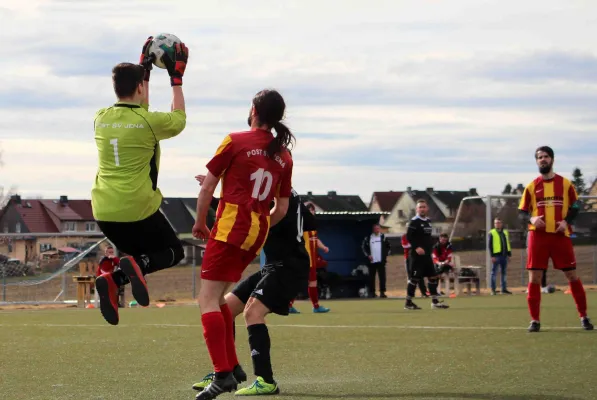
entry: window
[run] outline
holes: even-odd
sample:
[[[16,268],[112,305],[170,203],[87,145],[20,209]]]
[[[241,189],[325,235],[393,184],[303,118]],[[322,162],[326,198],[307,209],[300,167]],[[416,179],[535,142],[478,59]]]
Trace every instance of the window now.
[[[15,226],[15,232],[17,233],[21,233],[21,225],[18,221]]]
[[[398,217],[401,218],[405,218],[405,215],[403,210],[398,210]]]
[[[73,221],[69,221],[64,223],[64,231],[68,232],[72,232],[76,231],[76,223]]]
[[[96,231],[96,224],[92,222],[87,222],[85,226],[86,230],[86,232],[92,232]]]
[[[40,252],[43,252],[48,251],[52,249],[52,245],[48,243],[40,243]]]
[[[9,231],[9,229],[7,225],[4,225],[3,227],[3,231],[4,233],[8,233]]]

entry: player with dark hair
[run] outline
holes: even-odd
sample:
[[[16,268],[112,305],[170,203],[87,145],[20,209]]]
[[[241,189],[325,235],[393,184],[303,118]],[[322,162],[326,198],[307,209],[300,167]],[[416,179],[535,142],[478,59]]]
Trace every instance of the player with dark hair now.
[[[232,284],[239,281],[244,270],[258,255],[266,240],[270,226],[275,226],[287,213],[291,191],[291,182],[293,162],[288,150],[294,141],[293,133],[280,121],[284,118],[285,102],[281,95],[275,90],[263,90],[254,96],[248,120],[250,131],[228,134],[217,150],[215,155],[207,165],[208,172],[198,197],[196,222],[193,228],[193,236],[209,240],[206,247],[201,270],[201,286],[198,297],[205,340],[215,370],[215,379],[196,397],[200,400],[212,399],[225,392],[229,392],[237,388],[237,382],[232,372],[239,368],[234,341],[234,320],[224,296]],[[215,188],[222,180],[222,194],[218,207],[215,223],[211,231],[206,225],[206,218]],[[255,330],[256,340],[260,342],[265,340],[263,331]],[[261,301],[256,298],[254,308],[265,307]],[[275,199],[274,208],[270,210],[270,204]],[[276,132],[276,137],[271,133],[273,128]]]
[[[275,226],[271,228],[264,249],[266,262],[262,269],[239,282],[235,288],[224,297],[234,319],[243,312],[249,334],[249,342],[256,379],[251,386],[237,390],[236,395],[269,395],[279,393],[279,388],[273,377],[270,355],[270,340],[265,320],[266,314],[273,313],[284,316],[289,314],[287,304],[307,282],[309,275],[309,257],[305,247],[303,230],[315,230],[315,219],[301,201],[299,196],[293,189],[286,216]],[[204,390],[214,379],[214,373],[210,373],[200,382],[192,386],[196,390]],[[239,366],[233,373],[238,382],[246,380],[246,375]]]
[[[449,306],[438,300],[438,294],[437,290],[439,273],[437,272],[433,262],[432,255],[433,244],[431,220],[427,217],[428,209],[427,201],[420,199],[416,201],[416,210],[417,214],[409,223],[407,231],[407,240],[411,245],[411,249],[409,255],[410,278],[408,282],[405,309],[412,310],[421,309],[411,300],[414,298],[418,281],[426,277],[429,283],[429,289],[432,299],[432,309],[447,309]]]
[[[305,246],[307,252],[310,260],[310,267],[308,287],[308,294],[312,304],[314,313],[326,313],[330,311],[330,309],[319,304],[318,281],[317,277],[318,261],[318,250],[320,249],[325,253],[329,253],[329,248],[318,238],[316,221],[314,217],[309,219],[311,221],[309,229],[305,229],[303,233]],[[294,297],[289,304],[289,313],[293,314],[297,314],[301,313],[294,307]],[[313,217],[315,214],[315,206],[311,203],[306,204],[306,209]]]
[[[171,112],[149,112],[149,81],[154,55],[149,55],[148,50],[153,37],[149,37],[142,48],[140,64],[121,63],[114,67],[112,73],[113,86],[118,100],[113,106],[99,110],[95,118],[95,139],[99,160],[99,166],[92,190],[92,204],[93,214],[102,232],[118,249],[128,255],[120,260],[120,269],[101,275],[96,281],[96,287],[100,300],[100,310],[108,323],[115,325],[119,322],[117,295],[119,288],[130,282],[133,296],[140,306],[148,306],[150,301],[144,275],[174,266],[184,257],[183,248],[176,234],[160,210],[162,195],[157,185],[160,160],[160,141],[174,137],[184,130],[186,123],[185,103],[182,88],[182,81],[188,57],[188,50],[184,44],[177,44],[173,60],[164,53],[161,59],[167,67],[173,94]]]
[[[554,152],[549,146],[541,146],[535,152],[536,163],[539,168],[540,176],[527,185],[522,196],[519,207],[519,215],[522,221],[528,224],[529,232],[527,254],[527,268],[529,272],[529,279],[527,301],[532,321],[528,329],[529,332],[540,332],[540,322],[541,282],[543,271],[547,269],[550,257],[555,269],[563,271],[568,281],[581,321],[582,328],[586,330],[593,330],[593,326],[587,315],[587,302],[584,287],[576,272],[576,260],[570,235],[572,231],[571,227],[580,210],[577,193],[574,187],[568,179],[553,172]]]
[[[432,256],[435,267],[438,274],[438,279],[441,281],[443,273],[444,275],[454,270],[454,265],[452,257],[453,253],[453,249],[451,244],[449,240],[449,235],[445,233],[441,233],[438,242],[434,246]],[[440,289],[438,293],[444,294]]]

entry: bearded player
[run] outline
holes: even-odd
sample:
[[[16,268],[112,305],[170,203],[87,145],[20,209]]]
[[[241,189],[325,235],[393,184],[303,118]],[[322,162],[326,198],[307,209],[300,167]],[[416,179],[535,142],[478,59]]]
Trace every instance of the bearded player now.
[[[586,330],[593,330],[593,326],[587,315],[587,304],[585,292],[583,285],[576,273],[576,260],[570,235],[572,231],[571,227],[580,210],[576,190],[569,180],[553,172],[554,154],[553,150],[547,146],[541,146],[535,152],[535,159],[541,175],[526,186],[519,207],[519,216],[524,222],[528,223],[529,231],[527,255],[527,268],[529,272],[529,280],[527,301],[532,321],[528,329],[529,332],[540,332],[541,281],[543,272],[547,269],[550,257],[555,269],[563,271],[569,282],[570,287],[581,321],[582,328]]]
[[[319,304],[319,299],[317,275],[318,261],[318,250],[320,249],[325,253],[329,253],[329,248],[323,244],[317,235],[317,231],[315,218],[311,218],[312,228],[306,229],[303,233],[305,245],[310,261],[310,267],[308,289],[309,297],[312,303],[314,313],[326,313],[330,311],[330,309]],[[294,306],[294,298],[289,304],[289,313],[294,314],[300,313]],[[306,207],[311,215],[315,216],[315,208],[313,204],[309,203]]]
[[[239,281],[244,270],[256,258],[264,244],[271,226],[275,226],[287,213],[291,192],[292,160],[287,148],[295,141],[292,133],[281,121],[284,117],[286,105],[281,95],[276,90],[263,90],[254,96],[248,120],[250,131],[228,134],[207,166],[208,172],[198,197],[197,206],[197,219],[193,229],[193,236],[205,239],[209,238],[202,263],[199,302],[205,341],[214,367],[215,379],[197,396],[197,400],[209,400],[236,389],[238,384],[233,372],[239,368],[234,339],[234,319],[224,297],[231,285]],[[213,198],[214,191],[221,179],[222,194],[218,207],[215,223],[211,232],[206,225],[206,216]],[[255,332],[257,342],[265,341],[265,331]],[[275,197],[276,201],[274,208],[270,210],[270,205]],[[264,306],[259,300],[255,307]],[[272,129],[276,131],[276,137],[272,134]]]

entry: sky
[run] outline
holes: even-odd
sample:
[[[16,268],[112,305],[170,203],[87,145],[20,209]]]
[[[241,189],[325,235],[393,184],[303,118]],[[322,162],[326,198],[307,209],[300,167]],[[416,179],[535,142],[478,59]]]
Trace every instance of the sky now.
[[[357,194],[367,203],[373,191],[416,189],[463,190],[474,188],[482,194],[500,193],[506,184],[528,183],[538,174],[533,155],[536,146],[551,145],[556,153],[556,171],[569,178],[574,167],[581,167],[588,182],[597,177],[597,3],[590,0],[535,1],[429,0],[324,0],[178,1],[0,0],[0,29],[4,42],[12,44],[0,59],[0,133],[3,164],[0,168],[0,186],[12,188],[25,197],[88,198],[98,165],[92,124],[96,110],[114,104],[110,68],[122,61],[137,62],[141,47],[147,36],[165,32],[177,35],[189,47],[190,55],[183,86],[187,104],[187,128],[177,137],[163,142],[159,186],[166,197],[196,196],[199,190],[193,176],[206,172],[205,166],[226,134],[245,129],[252,96],[263,88],[276,88],[287,102],[286,121],[295,135],[293,187],[299,192]],[[154,68],[151,79],[150,110],[169,111],[171,96],[167,71]]]

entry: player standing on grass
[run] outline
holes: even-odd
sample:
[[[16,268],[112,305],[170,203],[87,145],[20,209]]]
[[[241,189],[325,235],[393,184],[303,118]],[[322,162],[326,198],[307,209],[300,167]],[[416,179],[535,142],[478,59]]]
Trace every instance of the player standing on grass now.
[[[234,319],[244,311],[244,315],[249,335],[249,343],[255,374],[257,378],[253,384],[237,391],[236,395],[250,396],[255,395],[269,395],[279,393],[279,388],[273,376],[270,354],[271,343],[265,320],[266,314],[273,313],[285,316],[289,314],[287,304],[307,282],[309,277],[309,256],[305,247],[303,230],[315,230],[315,219],[301,201],[298,194],[292,189],[287,215],[271,229],[263,249],[268,260],[261,270],[241,281],[225,298]],[[194,390],[204,390],[214,378],[214,373],[210,373],[200,382],[193,385]],[[240,367],[234,371],[235,380],[242,381],[246,380],[246,376]]]
[[[323,244],[317,235],[317,230],[316,221],[314,217],[315,213],[315,207],[313,204],[309,203],[306,207],[309,213],[313,218],[309,218],[311,227],[307,229],[306,227],[303,233],[305,246],[305,247],[310,259],[310,266],[308,288],[309,297],[312,303],[314,313],[326,313],[330,311],[330,309],[319,304],[319,299],[317,273],[317,268],[318,264],[317,260],[318,256],[318,249],[321,249],[325,253],[329,253],[329,248]],[[289,304],[289,313],[296,314],[300,313],[294,306],[294,297]]]
[[[286,214],[289,205],[293,161],[287,149],[294,141],[293,133],[280,121],[284,118],[285,103],[281,95],[275,90],[263,90],[254,96],[248,121],[251,131],[228,134],[207,166],[208,172],[197,200],[197,219],[193,229],[193,236],[208,239],[202,265],[199,297],[205,341],[214,366],[215,378],[196,398],[200,400],[212,399],[223,393],[236,389],[238,383],[232,372],[240,368],[236,354],[234,339],[234,319],[224,297],[231,284],[238,282],[243,272],[259,253],[267,237],[270,226],[275,226]],[[206,227],[206,217],[216,186],[222,180],[222,194],[212,232]],[[277,202],[271,211],[270,205],[275,198]],[[272,128],[276,131],[276,137],[271,133]],[[262,337],[258,341],[266,340]]]
[[[421,309],[412,300],[415,296],[415,292],[419,281],[427,276],[429,289],[432,299],[432,309],[447,309],[449,306],[438,300],[438,280],[439,274],[436,270],[432,257],[433,242],[432,233],[432,227],[429,218],[427,217],[428,207],[427,202],[422,199],[418,199],[416,205],[416,209],[417,215],[410,221],[407,231],[407,240],[411,245],[409,257],[410,276],[407,287],[407,293],[405,309],[412,310]]]
[[[182,132],[186,124],[185,102],[182,87],[182,81],[188,57],[188,50],[184,44],[177,44],[173,60],[164,54],[161,59],[167,68],[173,92],[171,112],[149,112],[149,79],[154,55],[148,55],[148,49],[153,37],[149,37],[143,47],[139,64],[122,63],[115,66],[112,71],[113,86],[118,100],[113,106],[99,110],[95,119],[95,138],[99,159],[99,166],[92,191],[92,203],[93,215],[105,236],[121,251],[130,255],[120,259],[120,269],[110,273],[102,274],[96,281],[96,287],[100,300],[100,310],[108,323],[115,325],[119,322],[117,295],[118,288],[130,282],[133,296],[140,306],[149,306],[149,296],[144,275],[174,266],[184,257],[183,247],[169,223],[159,209],[162,201],[162,195],[157,185],[160,156],[160,141],[173,137]]]
[[[411,277],[411,273],[408,260],[411,246],[407,239],[406,233],[401,238],[401,245],[404,251],[405,265],[407,276],[407,283]],[[426,288],[424,279],[420,279],[418,282],[418,286],[422,297],[429,297],[427,293],[427,288]]]
[[[540,324],[541,282],[543,272],[547,269],[550,257],[555,269],[562,270],[569,282],[570,287],[581,321],[582,328],[586,330],[593,330],[593,326],[587,315],[587,304],[585,291],[582,283],[576,274],[576,262],[573,245],[570,237],[572,225],[580,210],[576,190],[569,180],[553,172],[554,154],[553,150],[547,146],[541,146],[535,152],[535,158],[541,175],[534,180],[525,188],[519,207],[519,215],[524,222],[528,223],[529,231],[527,255],[527,267],[529,274],[528,294],[527,298],[528,306],[532,320],[528,332],[540,332]]]

